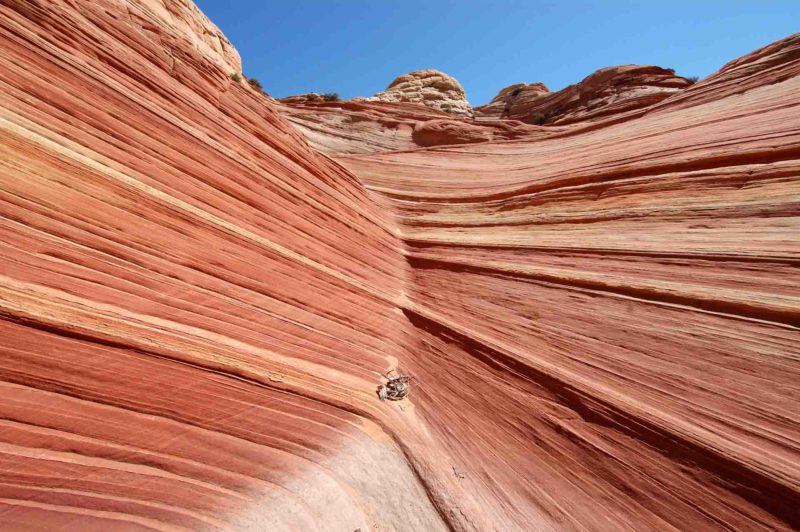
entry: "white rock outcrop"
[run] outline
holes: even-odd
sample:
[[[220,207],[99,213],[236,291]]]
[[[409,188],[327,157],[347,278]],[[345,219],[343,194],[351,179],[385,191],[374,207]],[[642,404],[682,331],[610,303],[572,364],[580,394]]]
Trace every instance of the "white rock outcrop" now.
[[[455,115],[472,116],[472,109],[466,98],[464,89],[456,79],[446,74],[433,69],[415,71],[399,76],[385,90],[368,99],[372,101],[420,103],[429,107]]]

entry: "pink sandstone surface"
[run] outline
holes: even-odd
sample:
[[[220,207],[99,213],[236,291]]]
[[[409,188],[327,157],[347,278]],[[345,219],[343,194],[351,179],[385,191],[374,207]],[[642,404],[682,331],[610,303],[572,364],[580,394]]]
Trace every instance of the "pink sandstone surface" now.
[[[0,523],[4,529],[148,530],[790,530],[800,527],[800,179],[800,34],[731,62],[716,74],[643,108],[604,118],[576,110],[573,123],[555,127],[461,121],[468,143],[420,149],[411,136],[420,123],[450,132],[441,114],[412,104],[319,105],[328,118],[315,121],[309,107],[283,105],[230,79],[232,51],[203,43],[227,42],[188,0],[0,0],[0,389]],[[413,375],[412,397],[398,403],[379,402],[374,391],[391,368]],[[155,5],[166,6],[171,18],[154,15]],[[522,134],[497,138],[504,127]]]

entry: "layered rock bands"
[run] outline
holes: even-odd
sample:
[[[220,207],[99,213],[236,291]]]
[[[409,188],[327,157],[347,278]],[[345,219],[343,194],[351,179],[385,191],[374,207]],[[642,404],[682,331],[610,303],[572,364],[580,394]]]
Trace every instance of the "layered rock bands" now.
[[[800,527],[800,275],[800,76],[800,38],[796,35],[757,50],[694,85],[671,81],[668,96],[620,98],[620,113],[592,113],[592,98],[565,98],[563,117],[544,127],[513,118],[461,119],[414,103],[347,102],[283,105],[229,77],[242,68],[228,40],[187,0],[0,0],[0,511],[3,529],[310,530],[787,530]],[[379,402],[375,389],[392,369],[412,376],[411,397],[399,402]],[[600,79],[596,94],[611,91]]]

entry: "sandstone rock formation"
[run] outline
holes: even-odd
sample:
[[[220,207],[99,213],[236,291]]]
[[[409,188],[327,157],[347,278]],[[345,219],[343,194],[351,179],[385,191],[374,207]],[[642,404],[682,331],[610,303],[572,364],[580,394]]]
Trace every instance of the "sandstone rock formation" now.
[[[655,66],[626,65],[601,69],[576,84],[554,93],[549,93],[543,84],[515,85],[504,88],[489,104],[475,108],[475,116],[504,117],[532,123],[563,124],[591,121],[649,107],[687,88],[692,84],[690,80],[675,75],[673,71]]]
[[[280,102],[285,104],[292,105],[301,105],[305,104],[309,102],[320,102],[324,100],[321,95],[312,91],[311,93],[301,94],[279,99]]]
[[[370,530],[375,522],[386,528],[446,529],[429,493],[405,455],[429,440],[413,411],[388,410],[373,393],[381,375],[408,352],[410,334],[399,321],[398,305],[407,268],[396,233],[371,193],[338,164],[310,150],[297,132],[273,110],[269,98],[230,81],[228,70],[173,27],[130,15],[131,4],[118,0],[29,0],[0,3],[0,147],[0,513],[4,529],[78,529]]]
[[[556,133],[560,128],[540,128],[516,121],[483,119],[479,124],[462,117],[455,117],[419,104],[376,102],[356,99],[339,102],[324,102],[320,99],[294,96],[282,99],[278,111],[298,129],[312,147],[327,154],[351,154],[401,150],[440,145],[470,143],[485,141],[547,136]]]
[[[204,57],[213,61],[230,73],[239,73],[243,70],[239,53],[221,31],[205,16],[191,0],[124,0],[126,7],[126,16],[137,19],[134,23],[146,32],[151,31],[154,38],[163,38],[159,33],[164,32],[178,36],[189,43]]]
[[[537,509],[519,512],[541,528],[652,529],[782,528],[800,525],[800,424],[793,405],[798,396],[800,306],[797,273],[799,215],[800,119],[795,111],[800,101],[800,36],[793,36],[727,68],[636,120],[601,128],[580,126],[546,140],[343,157],[339,159],[375,191],[393,199],[415,277],[409,295],[415,321],[428,335],[421,342],[426,355],[415,372],[453,380],[430,394],[448,405],[446,414],[431,408],[446,444],[456,447],[482,433],[482,464],[469,472],[498,487],[494,509],[519,507],[519,500],[537,500]],[[474,387],[481,393],[456,400],[444,390]]]
[[[230,66],[168,19],[131,16],[133,0],[13,0],[0,2],[0,451],[0,518],[5,529],[156,530],[789,530],[800,527],[800,277],[800,114],[800,34],[727,64],[720,72],[648,108],[612,118],[551,128],[527,126],[519,139],[387,152],[378,147],[391,127],[356,129],[344,148],[368,144],[363,153],[328,157],[312,149],[293,124],[300,112],[229,80]],[[425,113],[413,125],[447,117],[414,104],[348,103],[368,124],[396,113]],[[414,376],[411,397],[397,404],[377,400],[376,389],[391,368]],[[321,144],[343,138],[348,125],[329,119],[314,133]],[[332,117],[346,107],[318,104]]]
[[[446,119],[438,119],[421,122],[417,122],[412,133],[412,139],[417,146],[425,147],[447,145],[476,143],[497,140],[510,140],[524,138],[543,138],[557,132],[555,131],[545,131],[517,121],[489,120],[483,120],[479,123],[462,120]]]
[[[307,100],[303,95],[282,99],[278,111],[301,132],[310,145],[314,148],[327,154],[362,153],[407,149],[419,147],[411,138],[416,124],[438,119],[448,118],[447,114],[419,104],[371,102],[360,100],[325,102],[320,99]]]
[[[485,117],[504,118],[510,116],[511,111],[515,109],[518,110],[521,106],[528,105],[534,100],[550,92],[544,83],[517,83],[503,88],[488,104],[474,108],[474,115],[480,117]]]
[[[472,111],[462,86],[455,78],[434,69],[412,71],[398,77],[385,90],[368,99],[372,101],[393,102],[405,102],[420,103],[437,110],[443,111],[453,115],[472,116]]]

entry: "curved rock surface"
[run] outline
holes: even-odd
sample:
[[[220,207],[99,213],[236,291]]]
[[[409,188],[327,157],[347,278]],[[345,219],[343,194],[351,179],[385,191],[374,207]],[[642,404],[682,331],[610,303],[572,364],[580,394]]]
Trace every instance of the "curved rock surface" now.
[[[398,240],[378,201],[343,167],[310,150],[295,130],[275,112],[268,98],[230,81],[228,70],[199,52],[191,40],[128,14],[130,5],[116,0],[1,2],[0,109],[0,396],[0,517],[5,529],[109,529],[371,530],[375,522],[385,529],[446,529],[408,455],[431,440],[417,415],[378,403],[374,392],[381,375],[409,353],[410,335],[398,309],[408,268]]]
[[[432,530],[790,529],[800,527],[800,312],[798,279],[800,212],[800,36],[774,43],[623,123],[575,124],[517,140],[376,153],[379,134],[355,133],[351,145],[373,142],[366,153],[329,158],[310,148],[274,100],[229,80],[229,69],[168,23],[131,15],[131,3],[120,0],[28,0],[0,2],[0,249],[0,519],[9,529]],[[374,390],[391,368],[413,375],[412,397],[399,403],[379,402]],[[374,117],[376,106],[356,110]]]
[[[386,89],[367,100],[395,103],[402,102],[419,103],[440,111],[455,115],[472,116],[472,111],[463,88],[456,79],[446,74],[433,69],[415,71],[399,76]]]
[[[472,447],[473,462],[465,476],[485,479],[486,511],[513,514],[511,528],[525,529],[525,523],[551,529],[784,529],[800,526],[800,425],[795,406],[800,390],[800,275],[800,179],[800,36],[796,35],[727,65],[722,71],[623,123],[578,124],[548,138],[337,158],[376,191],[392,199],[413,269],[409,313],[424,332],[413,370],[438,384],[425,390],[432,403],[428,412],[449,447]],[[452,389],[477,390],[475,394],[452,396]]]
[[[459,144],[467,144],[498,140],[509,140],[522,138],[547,137],[551,132],[542,130],[517,121],[493,120],[472,121],[445,119],[417,122],[412,133],[412,139],[416,145],[424,147]]]
[[[154,38],[162,38],[160,32],[176,34],[185,39],[203,56],[213,61],[231,73],[241,73],[242,69],[241,59],[238,52],[224,35],[191,0],[124,0],[127,8],[127,16],[138,20],[133,22],[144,31],[151,31]]]
[[[475,108],[475,116],[505,117],[530,123],[565,124],[598,120],[649,107],[691,86],[691,80],[674,75],[674,71],[655,66],[625,65],[600,69],[580,82],[550,94],[544,85],[539,83],[526,85],[518,84],[504,88],[489,104]]]

